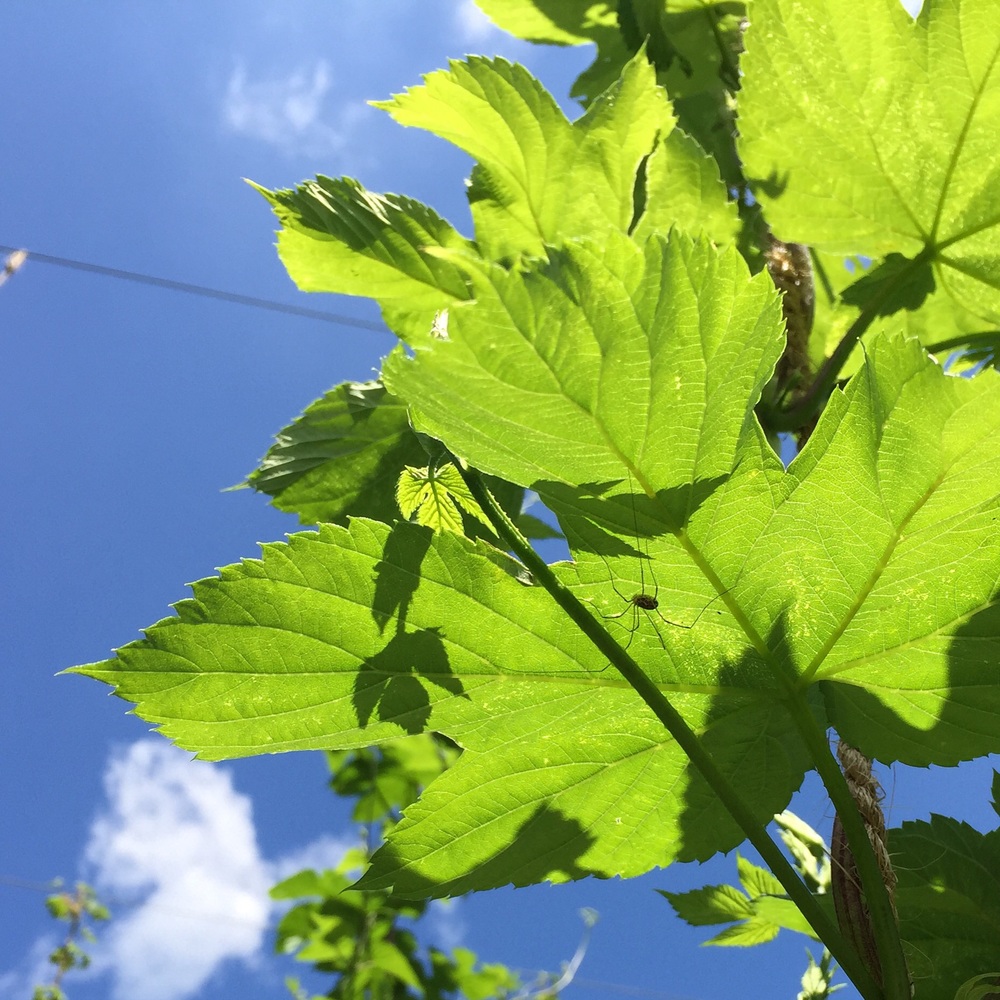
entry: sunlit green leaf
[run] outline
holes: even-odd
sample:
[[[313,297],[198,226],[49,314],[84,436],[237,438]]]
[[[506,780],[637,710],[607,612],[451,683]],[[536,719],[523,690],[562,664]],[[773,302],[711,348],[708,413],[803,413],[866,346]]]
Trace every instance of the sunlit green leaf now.
[[[426,335],[385,367],[391,391],[411,403],[417,424],[474,465],[536,490],[560,519],[576,561],[555,570],[670,700],[762,822],[786,804],[808,766],[790,710],[790,691],[806,692],[810,711],[868,754],[916,763],[944,763],[1000,749],[994,586],[1000,572],[1000,384],[992,372],[972,381],[947,377],[913,341],[883,340],[870,347],[866,367],[829,405],[804,452],[786,471],[761,434],[752,411],[782,346],[778,304],[766,276],[750,277],[739,255],[679,236],[650,238],[643,247],[613,232],[603,245],[577,240],[518,271],[464,261],[477,300],[452,308],[447,339]],[[506,884],[630,874],[737,845],[743,835],[646,706],[522,569],[494,549],[455,535],[355,519],[347,529],[324,526],[195,585],[195,596],[112,659],[83,670],[110,683],[170,737],[210,758],[292,749],[358,747],[428,730],[447,734],[466,751],[407,811],[362,884],[418,898]],[[656,597],[652,609],[633,602],[639,593]]]
[[[477,160],[468,194],[480,251],[491,260],[544,253],[544,245],[576,236],[598,233],[609,226],[624,232],[632,222],[634,186],[640,162],[653,149],[656,138],[672,129],[673,119],[665,93],[656,86],[652,69],[642,56],[625,66],[621,80],[572,125],[546,90],[524,69],[500,59],[471,58],[425,77],[425,83],[378,105],[402,124],[421,127],[449,140]]]
[[[1000,127],[1000,26],[993,0],[927,0],[915,22],[897,0],[755,0],[747,39],[739,118],[741,156],[777,237],[834,251],[880,257],[891,252],[911,259],[915,270],[932,263],[937,283],[962,304],[985,316],[1000,317],[1000,163],[996,156],[996,136]]]
[[[402,338],[431,329],[436,314],[454,301],[469,297],[461,272],[446,260],[425,253],[428,246],[475,253],[475,248],[426,205],[400,195],[375,195],[350,178],[333,179],[321,176],[292,190],[269,190],[253,185],[269,202],[282,225],[278,235],[278,252],[293,281],[304,291],[341,293],[371,297],[381,305],[388,326]]]
[[[578,45],[593,40],[595,31],[617,28],[616,2],[606,0],[476,0],[476,5],[501,29],[517,37],[536,42],[567,45]]]

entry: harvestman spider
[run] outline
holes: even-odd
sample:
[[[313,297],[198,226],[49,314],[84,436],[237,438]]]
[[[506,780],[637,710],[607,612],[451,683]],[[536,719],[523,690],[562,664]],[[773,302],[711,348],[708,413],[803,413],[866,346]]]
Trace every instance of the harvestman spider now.
[[[618,620],[631,613],[631,625],[628,629],[629,637],[623,649],[627,650],[641,624],[640,612],[645,612],[652,625],[661,646],[666,653],[667,648],[660,631],[652,620],[653,612],[664,624],[686,630],[694,627],[711,604],[723,594],[718,594],[700,611],[694,621],[689,624],[683,624],[669,620],[659,611],[658,585],[649,555],[648,540],[644,552],[640,554],[640,590],[630,596],[618,589],[606,558],[601,555],[609,574],[609,581],[615,593],[626,605],[620,612],[609,614],[598,613],[606,620]],[[644,563],[648,561],[653,590],[651,594],[646,591]],[[630,493],[631,497],[633,518],[638,549],[639,536],[634,494]]]

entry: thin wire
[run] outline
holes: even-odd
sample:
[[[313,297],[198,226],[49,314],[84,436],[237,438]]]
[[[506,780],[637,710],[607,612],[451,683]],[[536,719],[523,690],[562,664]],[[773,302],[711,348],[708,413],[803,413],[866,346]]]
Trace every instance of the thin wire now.
[[[32,251],[21,251],[17,248],[0,244],[0,252],[12,253],[23,252],[30,259],[49,264],[126,280],[185,293],[234,303],[256,308],[314,319],[334,324],[381,332],[387,332],[383,324],[320,310],[292,305],[272,300],[230,292],[205,286],[145,274]]]

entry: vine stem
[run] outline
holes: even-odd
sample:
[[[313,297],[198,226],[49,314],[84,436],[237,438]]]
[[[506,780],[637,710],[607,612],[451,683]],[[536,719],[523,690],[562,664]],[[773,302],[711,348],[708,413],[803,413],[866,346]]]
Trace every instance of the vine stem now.
[[[477,472],[456,460],[456,465],[470,490],[501,538],[573,621],[622,675],[654,713],[715,793],[819,937],[866,1000],[886,1000],[883,990],[870,973],[856,951],[827,916],[758,819],[722,773],[683,718],[628,654],[600,624],[565,584],[561,582],[495,501]],[[837,773],[846,792],[846,785],[837,767]],[[833,761],[827,746],[826,756]]]
[[[893,279],[885,282],[882,288],[872,297],[852,324],[834,350],[825,361],[807,391],[790,407],[782,409],[768,407],[762,409],[761,422],[769,431],[780,432],[794,431],[804,425],[817,414],[832,390],[844,365],[858,342],[874,320],[880,315],[880,311],[887,300],[909,276],[910,272],[926,263],[934,255],[935,247],[927,247],[911,261],[912,267],[902,271]]]
[[[911,1000],[911,983],[898,931],[895,912],[866,828],[843,773],[834,756],[825,735],[809,722],[812,718],[802,691],[797,691],[790,706],[790,712],[835,808],[853,855],[871,918],[872,928],[882,972],[885,995],[890,1000]]]

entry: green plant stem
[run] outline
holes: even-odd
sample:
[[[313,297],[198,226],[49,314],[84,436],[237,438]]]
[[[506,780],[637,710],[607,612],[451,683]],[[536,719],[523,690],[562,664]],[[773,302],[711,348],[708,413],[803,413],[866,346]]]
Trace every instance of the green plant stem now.
[[[871,301],[852,324],[831,355],[827,358],[806,392],[791,406],[785,409],[766,409],[761,415],[761,423],[771,432],[789,432],[799,429],[815,417],[832,391],[840,372],[856,345],[878,314],[880,298]]]
[[[962,347],[971,346],[975,347],[977,339],[987,344],[995,343],[1000,337],[1000,329],[990,329],[972,333],[965,334],[924,345],[929,354],[937,354],[947,350],[951,350]]]
[[[928,247],[914,258],[910,269],[900,271],[894,280],[885,282],[879,293],[873,296],[847,331],[833,352],[824,362],[809,388],[790,407],[783,409],[761,406],[760,411],[761,424],[770,432],[781,432],[794,431],[806,425],[819,411],[832,391],[843,367],[860,339],[880,313],[883,303],[893,294],[897,285],[906,280],[911,270],[924,264],[933,255],[934,247]]]
[[[885,1000],[883,992],[852,947],[824,912],[757,818],[718,768],[683,718],[633,660],[575,596],[554,574],[495,501],[478,474],[457,461],[456,465],[473,495],[489,518],[498,534],[576,624],[620,672],[654,713],[716,794],[820,938],[866,1000]],[[824,746],[824,753],[829,757],[829,748]]]

